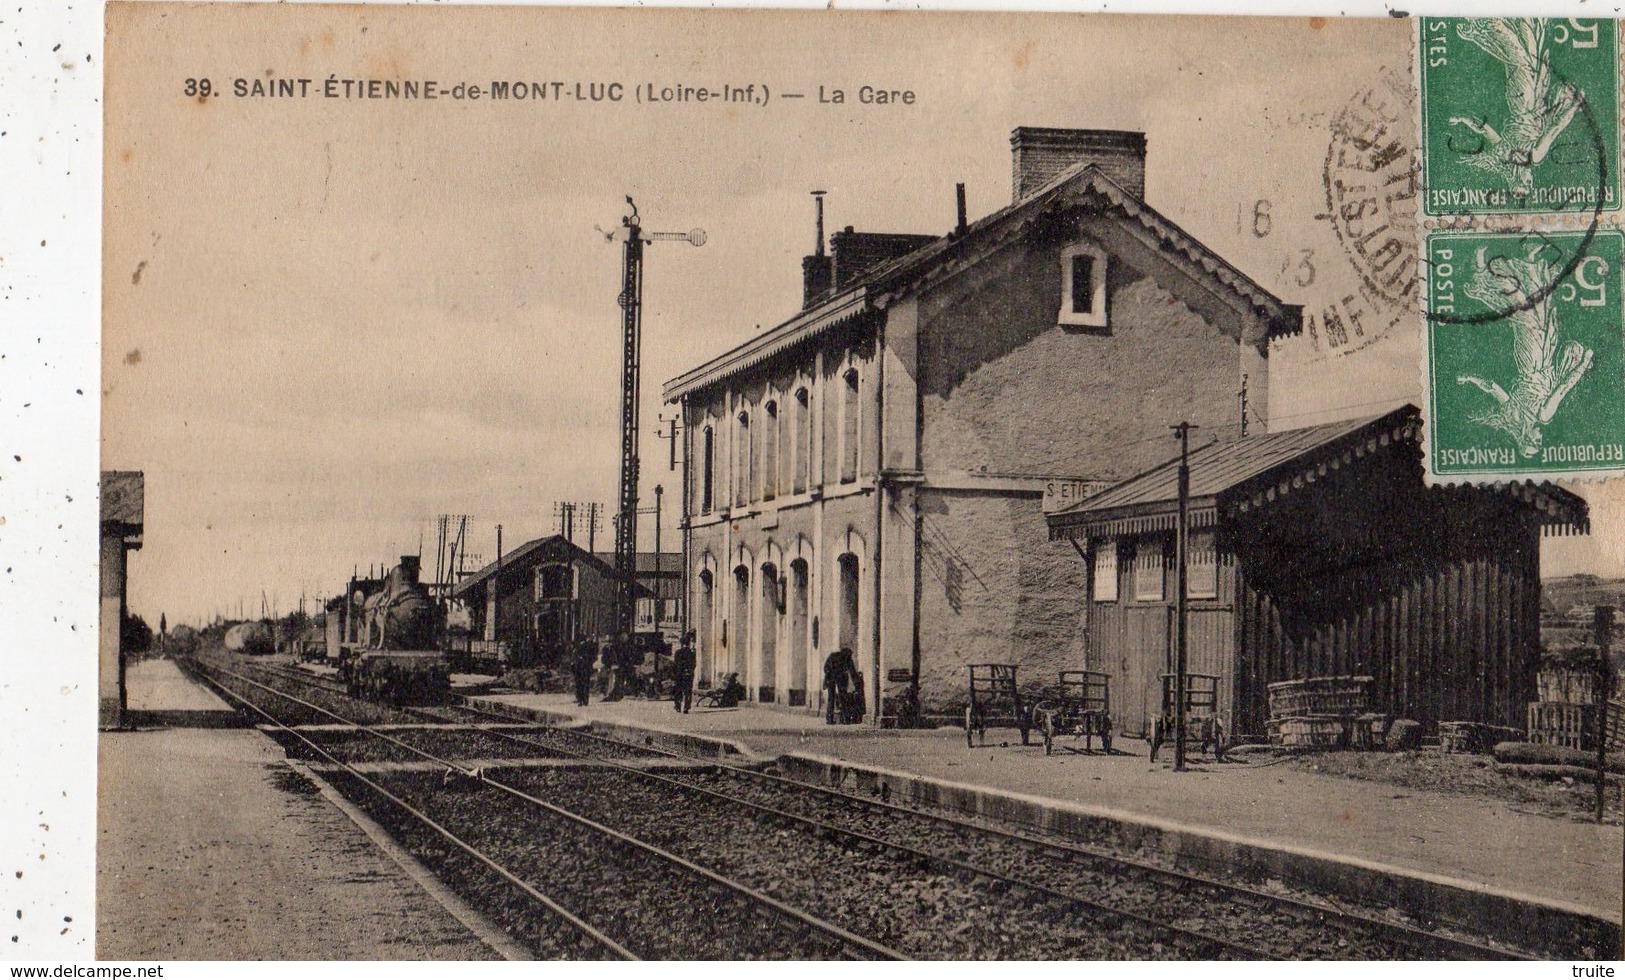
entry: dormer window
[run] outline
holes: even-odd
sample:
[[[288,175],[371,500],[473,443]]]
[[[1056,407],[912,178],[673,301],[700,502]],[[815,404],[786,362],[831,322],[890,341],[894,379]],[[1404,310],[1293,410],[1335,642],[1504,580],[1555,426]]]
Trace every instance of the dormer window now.
[[[1108,263],[1106,254],[1092,245],[1078,244],[1063,249],[1061,253],[1062,291],[1058,322],[1063,325],[1103,328],[1108,327],[1106,283]]]

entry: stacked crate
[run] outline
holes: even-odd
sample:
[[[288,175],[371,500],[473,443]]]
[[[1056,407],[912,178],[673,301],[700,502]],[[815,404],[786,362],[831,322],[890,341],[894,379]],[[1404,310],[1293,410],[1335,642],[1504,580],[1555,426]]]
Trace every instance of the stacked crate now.
[[[1589,666],[1577,668],[1550,665],[1537,673],[1537,701],[1528,705],[1528,739],[1531,743],[1553,745],[1585,750],[1594,748],[1597,729],[1598,674]]]
[[[1370,710],[1373,677],[1367,676],[1334,676],[1278,682],[1268,685],[1270,739],[1273,744],[1295,748],[1340,748],[1355,745],[1361,747],[1369,745],[1374,727]]]

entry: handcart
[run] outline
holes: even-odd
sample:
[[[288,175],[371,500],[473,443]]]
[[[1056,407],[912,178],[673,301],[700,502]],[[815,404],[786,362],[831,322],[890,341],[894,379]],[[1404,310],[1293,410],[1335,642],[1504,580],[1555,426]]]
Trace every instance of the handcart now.
[[[1185,677],[1185,698],[1186,744],[1198,743],[1204,753],[1211,745],[1216,761],[1223,761],[1226,745],[1223,724],[1218,711],[1219,675],[1187,673]],[[1161,716],[1154,721],[1150,757],[1155,762],[1160,745],[1173,739],[1177,726],[1175,707],[1175,674],[1162,674],[1162,701]]]
[[[967,745],[971,747],[985,743],[985,730],[991,726],[1014,727],[1019,729],[1023,746],[1029,744],[1031,713],[1024,709],[1021,696],[1016,686],[1016,664],[969,664],[969,703],[966,709],[965,726]],[[977,740],[973,742],[973,731]]]
[[[1059,671],[1059,685],[1032,707],[1032,726],[1042,732],[1046,756],[1053,753],[1057,736],[1071,735],[1075,743],[1079,737],[1085,739],[1082,751],[1074,745],[1061,747],[1076,752],[1093,752],[1093,739],[1098,736],[1103,752],[1111,753],[1110,678],[1107,673],[1085,670]]]

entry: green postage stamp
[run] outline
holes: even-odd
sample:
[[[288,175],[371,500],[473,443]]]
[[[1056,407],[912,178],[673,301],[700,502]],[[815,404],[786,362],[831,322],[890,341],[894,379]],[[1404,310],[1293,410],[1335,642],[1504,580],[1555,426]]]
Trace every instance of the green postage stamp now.
[[[1419,70],[1424,211],[1428,215],[1567,214],[1613,211],[1620,207],[1619,59],[1617,22],[1603,19],[1420,18]]]
[[[1481,233],[1449,232],[1430,234],[1427,242],[1425,364],[1428,386],[1427,452],[1429,473],[1440,479],[1491,480],[1616,475],[1625,470],[1625,341],[1622,337],[1621,265],[1625,258],[1625,236],[1616,230],[1594,228],[1590,231]]]

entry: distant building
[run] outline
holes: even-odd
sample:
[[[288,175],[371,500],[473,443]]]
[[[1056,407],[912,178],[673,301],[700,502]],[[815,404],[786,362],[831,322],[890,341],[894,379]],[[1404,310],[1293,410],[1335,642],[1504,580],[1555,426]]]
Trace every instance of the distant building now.
[[[1443,720],[1523,727],[1540,657],[1539,543],[1542,533],[1585,533],[1589,519],[1585,500],[1549,484],[1498,484],[1428,488],[1422,481],[1419,411],[1408,406],[1381,416],[1236,439],[1202,439],[1191,450],[1187,579],[1187,670],[1219,676],[1219,712],[1229,731],[1244,736],[1266,736],[1269,683],[1315,677],[1372,676],[1375,710],[1420,721],[1431,734]],[[1161,709],[1162,674],[1172,672],[1177,574],[1174,545],[1177,516],[1177,456],[1047,518],[1053,535],[1077,545],[1088,584],[1086,666],[1112,674],[1112,716],[1123,732],[1143,734]]]
[[[941,236],[838,232],[803,260],[804,304],[782,322],[667,382],[663,397],[681,405],[684,420],[690,604],[703,677],[737,671],[753,700],[818,710],[823,659],[839,646],[855,651],[873,720],[885,697],[916,685],[925,712],[948,712],[965,700],[967,663],[1016,662],[1023,681],[1042,684],[1083,661],[1083,573],[1071,549],[1049,543],[1043,512],[1162,460],[1170,440],[1167,424],[1182,417],[1213,432],[1238,428],[1244,389],[1255,432],[1267,424],[1269,342],[1301,329],[1301,310],[1280,300],[1145,203],[1146,140],[1140,132],[1022,128],[1013,131],[1012,204]]]
[[[104,728],[122,726],[126,709],[125,668],[126,651],[122,647],[123,626],[127,611],[127,553],[141,548],[144,522],[144,474],[138,471],[103,471],[100,483],[100,528],[99,725]]]
[[[680,605],[682,594],[682,556],[680,552],[639,552],[636,556],[636,574],[639,585],[649,593],[638,597],[635,619],[637,632],[658,632],[669,642],[677,641],[681,632]],[[595,552],[594,556],[613,569],[615,556],[613,552]]]
[[[475,651],[495,655],[505,649],[526,660],[547,646],[589,638],[604,640],[613,636],[615,629],[615,577],[612,556],[600,557],[580,548],[559,534],[526,542],[454,585],[451,596],[467,608]],[[654,628],[653,603],[657,595],[670,596],[681,590],[669,582],[681,564],[679,554],[669,553],[658,559],[651,553],[639,553],[637,564],[640,632]]]

